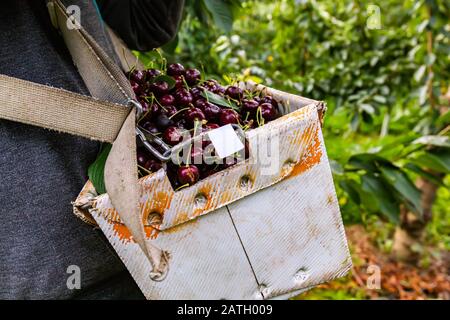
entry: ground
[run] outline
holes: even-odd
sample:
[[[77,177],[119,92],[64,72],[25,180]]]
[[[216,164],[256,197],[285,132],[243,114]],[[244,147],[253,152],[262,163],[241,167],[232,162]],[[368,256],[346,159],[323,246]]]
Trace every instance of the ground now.
[[[354,266],[349,274],[345,277],[321,285],[294,299],[405,299],[409,300],[420,299],[450,299],[450,278],[449,273],[450,255],[448,251],[429,248],[430,253],[420,267],[397,262],[375,245],[371,234],[361,225],[346,226],[346,230]],[[380,289],[369,289],[367,283],[373,283],[370,278],[374,271],[367,267],[371,265],[379,266],[381,273]]]

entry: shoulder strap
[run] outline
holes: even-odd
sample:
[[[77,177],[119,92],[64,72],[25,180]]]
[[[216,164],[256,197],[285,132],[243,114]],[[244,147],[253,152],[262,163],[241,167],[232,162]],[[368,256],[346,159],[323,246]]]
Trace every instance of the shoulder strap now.
[[[154,281],[163,280],[168,269],[167,254],[145,240],[145,234],[140,216],[139,198],[140,192],[137,173],[135,125],[135,109],[132,105],[135,97],[130,85],[122,71],[73,17],[68,15],[65,7],[60,0],[49,0],[47,4],[52,22],[60,31],[69,50],[73,60],[92,97],[87,97],[58,89],[0,75],[0,118],[11,120],[103,141],[114,142],[105,166],[105,186],[111,201],[120,217],[132,234],[134,239],[148,257],[153,268],[150,276]]]

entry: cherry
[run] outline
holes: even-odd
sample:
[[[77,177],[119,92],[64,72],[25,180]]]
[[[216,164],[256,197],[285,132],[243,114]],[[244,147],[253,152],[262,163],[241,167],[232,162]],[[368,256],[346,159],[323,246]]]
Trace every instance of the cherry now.
[[[175,75],[177,76],[173,76],[173,77],[175,81],[175,87],[178,89],[184,88],[185,86],[184,77],[181,75]]]
[[[235,124],[237,124],[239,121],[239,114],[235,111],[232,109],[221,109],[220,118],[220,125]]]
[[[160,131],[164,131],[167,127],[172,126],[174,123],[168,116],[164,114],[161,114],[157,116],[155,123],[157,127]]]
[[[225,95],[229,96],[230,98],[238,100],[242,98],[243,94],[243,90],[241,88],[234,86],[229,86],[225,91]]]
[[[169,92],[169,86],[167,82],[163,81],[158,81],[154,83],[151,83],[149,86],[149,91],[153,93],[157,96],[161,96]]]
[[[212,92],[216,91],[218,83],[216,80],[212,79],[205,81],[205,83],[203,85],[206,89]]]
[[[205,102],[204,104],[203,111],[207,120],[217,120],[220,115],[222,109],[218,106],[209,102]]]
[[[138,99],[141,105],[143,112],[147,112],[149,110],[150,106],[150,104],[144,99],[140,98]]]
[[[203,98],[202,94],[204,90],[203,88],[199,86],[194,86],[196,87],[192,87],[190,91],[192,95],[195,100]]]
[[[251,100],[245,99],[242,102],[242,110],[244,113],[245,115],[245,112],[249,112],[251,114],[249,115],[254,115],[256,112],[258,108],[259,104],[255,100]]]
[[[175,92],[175,98],[177,103],[181,106],[186,106],[192,103],[193,99],[191,93],[186,89],[179,89],[179,90]]]
[[[208,123],[204,125],[205,132],[206,131],[208,131],[219,128],[221,126],[217,125],[219,124],[213,123],[208,122]]]
[[[143,167],[149,171],[154,172],[155,172],[162,168],[162,167],[161,163],[156,160],[152,159],[149,159],[144,165]]]
[[[146,70],[147,79],[150,80],[160,75],[161,73],[161,71],[156,69],[150,69]]]
[[[192,107],[185,111],[185,117],[186,121],[190,124],[194,124],[194,122],[199,120],[203,120],[205,119],[205,115],[200,109],[195,107]]]
[[[200,81],[201,77],[201,74],[199,70],[195,69],[187,69],[185,73],[185,78],[187,83],[191,86],[196,84]]]
[[[161,112],[161,107],[156,103],[152,103],[149,107],[150,113],[150,117],[156,118]]]
[[[142,88],[141,84],[138,83],[132,80],[130,82],[132,90],[133,90],[136,95],[140,94],[142,92]]]
[[[202,110],[203,110],[204,106],[205,108],[205,103],[207,103],[207,100],[203,98],[198,98],[198,99],[194,101],[194,106]]]
[[[175,145],[179,143],[183,140],[184,130],[181,129],[177,127],[171,126],[164,131],[163,138],[163,140],[170,145],[174,146]]]
[[[137,152],[137,161],[138,165],[143,166],[144,166],[146,162],[147,162],[149,157],[148,156],[142,149],[138,149]]]
[[[171,63],[173,64],[169,64],[167,68],[167,74],[171,76],[179,75],[183,75],[185,74],[185,70],[184,66],[179,63]]]
[[[216,87],[214,91],[216,93],[223,95],[225,93],[226,89],[224,87],[220,85],[216,85]]]
[[[145,121],[141,126],[143,128],[153,134],[158,134],[159,132],[158,128],[156,126],[153,122],[149,121]]]
[[[175,99],[173,95],[167,94],[165,95],[164,95],[159,99],[159,103],[164,106],[174,105],[175,101]]]
[[[162,108],[161,114],[165,114],[166,115],[170,118],[179,111],[177,109],[175,106],[169,105],[171,106],[166,106]]]
[[[199,179],[200,175],[198,167],[194,165],[185,165],[187,166],[182,166],[178,168],[177,173],[178,180],[182,186],[187,184],[192,185],[196,183]]]
[[[129,79],[135,82],[139,83],[143,83],[145,80],[146,76],[146,72],[139,70],[136,69],[132,71],[128,74]]]
[[[267,95],[260,99],[261,104],[264,103],[269,103],[273,105],[273,106],[277,108],[278,106],[278,104],[275,99],[271,96],[269,96]]]
[[[277,116],[277,109],[270,103],[263,103],[258,107],[262,109],[261,110],[262,117],[267,121],[269,121],[274,120]]]
[[[182,119],[178,121],[177,120],[176,125],[179,129],[180,128],[184,129],[187,128],[187,124],[185,119]]]

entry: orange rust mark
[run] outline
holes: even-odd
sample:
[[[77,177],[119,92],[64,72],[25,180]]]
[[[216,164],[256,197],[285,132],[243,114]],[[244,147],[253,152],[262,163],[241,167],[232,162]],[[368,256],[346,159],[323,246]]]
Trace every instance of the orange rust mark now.
[[[146,237],[152,239],[156,239],[158,236],[160,232],[161,231],[151,226],[144,226],[144,229]]]
[[[231,199],[231,193],[228,191],[226,190],[225,189],[221,195],[221,199],[219,203],[221,203],[221,204],[229,202]]]
[[[322,149],[320,145],[319,132],[319,128],[317,128],[314,134],[314,136],[311,142],[307,148],[301,160],[295,165],[293,167],[288,177],[293,177],[298,175],[308,170],[321,161],[322,155]]]
[[[113,229],[115,233],[119,238],[122,241],[126,243],[130,242],[134,242],[132,235],[128,228],[123,224],[119,223],[113,223]]]

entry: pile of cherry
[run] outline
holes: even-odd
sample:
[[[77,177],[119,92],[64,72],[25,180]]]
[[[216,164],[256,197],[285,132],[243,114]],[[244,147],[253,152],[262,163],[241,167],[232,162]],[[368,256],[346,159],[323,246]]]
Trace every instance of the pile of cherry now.
[[[139,120],[139,126],[162,139],[167,145],[174,146],[183,141],[187,133],[191,136],[229,124],[237,124],[245,131],[262,125],[277,118],[279,114],[278,103],[272,96],[264,95],[260,92],[250,92],[233,85],[225,88],[213,79],[202,80],[201,73],[198,69],[187,69],[179,63],[168,64],[165,72],[157,69],[139,70],[131,70],[127,75],[138,100],[142,105],[144,113]],[[198,165],[198,161],[210,141],[202,141],[202,147],[192,147],[189,158],[198,160],[177,165],[171,161],[166,162],[165,168],[173,187],[177,189],[194,184],[199,180],[226,168],[240,161],[239,156],[232,162],[207,164],[203,162]],[[142,146],[138,145],[137,160],[141,177],[161,169],[164,165]],[[248,156],[248,151],[246,147],[244,158]]]

